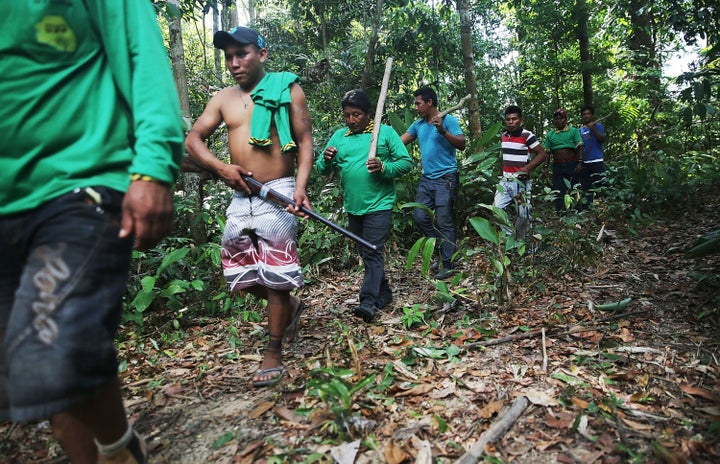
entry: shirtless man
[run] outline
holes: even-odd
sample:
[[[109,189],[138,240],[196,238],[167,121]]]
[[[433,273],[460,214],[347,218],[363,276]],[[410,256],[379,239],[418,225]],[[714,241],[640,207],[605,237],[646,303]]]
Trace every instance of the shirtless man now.
[[[214,174],[235,192],[227,213],[227,222],[222,241],[222,263],[229,290],[249,292],[267,301],[269,344],[259,369],[253,378],[253,386],[258,387],[274,385],[284,376],[285,370],[282,364],[282,343],[295,337],[299,317],[304,305],[302,301],[289,293],[303,284],[296,246],[297,216],[305,216],[292,204],[287,209],[253,195],[242,176],[251,176],[306,208],[310,208],[306,187],[312,169],[313,149],[310,118],[306,98],[294,75],[289,73],[267,73],[264,68],[268,53],[264,39],[255,31],[245,27],[236,27],[231,32],[220,31],[215,34],[213,44],[224,51],[226,66],[238,85],[225,88],[212,97],[186,137],[185,145],[192,161]],[[205,141],[223,122],[227,125],[231,164],[223,163],[208,148]]]
[[[555,129],[548,132],[544,145],[546,151],[552,155],[553,162],[552,183],[552,188],[559,192],[555,200],[556,212],[561,212],[565,210],[565,196],[568,190],[568,183],[570,188],[578,181],[578,177],[583,166],[583,159],[584,147],[583,140],[578,129],[567,124],[567,112],[563,107],[553,113],[553,122]]]

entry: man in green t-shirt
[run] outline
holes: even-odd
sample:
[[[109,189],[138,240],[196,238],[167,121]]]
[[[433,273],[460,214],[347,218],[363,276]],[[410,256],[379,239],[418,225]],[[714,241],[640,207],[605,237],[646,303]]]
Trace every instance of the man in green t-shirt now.
[[[558,192],[555,201],[555,206],[557,213],[565,210],[565,196],[569,189],[575,185],[579,171],[582,167],[583,153],[583,141],[578,129],[567,124],[567,112],[563,107],[553,113],[553,122],[555,129],[550,131],[545,138],[544,145],[546,152],[550,154],[553,160],[552,189]]]

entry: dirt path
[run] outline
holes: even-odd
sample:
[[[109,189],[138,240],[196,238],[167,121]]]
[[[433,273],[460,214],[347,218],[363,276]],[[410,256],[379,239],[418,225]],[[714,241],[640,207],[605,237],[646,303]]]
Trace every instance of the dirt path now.
[[[718,287],[697,280],[702,276],[717,279],[720,260],[716,255],[692,261],[681,256],[697,237],[718,227],[711,219],[719,206],[716,200],[641,229],[640,236],[626,236],[605,244],[603,257],[596,267],[578,275],[541,276],[544,292],[535,286],[517,289],[517,300],[510,311],[464,303],[444,313],[433,299],[433,283],[393,262],[390,271],[396,294],[392,310],[384,313],[378,323],[370,326],[349,315],[361,275],[344,273],[316,276],[301,292],[308,305],[299,338],[286,356],[287,379],[273,389],[254,390],[248,385],[263,348],[263,325],[215,318],[187,328],[185,338],[158,347],[149,339],[120,347],[130,367],[123,375],[128,408],[137,429],[148,439],[155,463],[332,462],[332,448],[362,438],[356,462],[428,462],[455,462],[519,395],[529,398],[530,405],[502,438],[486,449],[500,461],[517,463],[720,462],[718,424],[720,420],[720,338],[718,330]],[[45,423],[17,427],[1,426],[0,463],[63,462]],[[364,389],[353,396],[343,434],[333,433],[337,416],[306,388],[312,383],[328,386],[312,368],[352,369],[351,384],[371,374],[382,388]],[[425,323],[408,330],[403,326],[403,308],[426,309]],[[600,311],[589,304],[623,300],[633,298],[621,315]],[[515,340],[483,347],[486,340],[515,335]],[[471,290],[478,277],[469,273],[464,286]]]

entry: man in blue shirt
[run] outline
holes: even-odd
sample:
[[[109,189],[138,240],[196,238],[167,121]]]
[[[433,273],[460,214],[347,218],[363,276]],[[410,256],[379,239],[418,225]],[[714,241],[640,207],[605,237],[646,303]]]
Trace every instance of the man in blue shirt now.
[[[602,144],[606,139],[606,134],[603,125],[595,119],[594,108],[592,105],[584,105],[581,110],[581,117],[584,124],[579,130],[584,143],[584,156],[581,170],[579,172],[579,178],[583,191],[586,192],[585,205],[586,206],[592,203],[594,198],[594,192],[589,191],[592,188],[597,188],[605,184],[605,175],[604,154]]]
[[[403,143],[408,144],[417,139],[421,153],[422,167],[422,174],[418,187],[416,202],[424,205],[434,212],[435,218],[434,222],[424,209],[418,208],[414,209],[414,221],[426,237],[436,238],[440,256],[436,278],[445,279],[454,273],[454,256],[456,249],[456,233],[454,223],[454,205],[456,201],[459,185],[459,180],[456,157],[456,149],[464,150],[466,145],[465,137],[456,118],[450,114],[442,116],[437,107],[437,94],[431,87],[422,87],[414,92],[414,106],[420,118],[413,123],[401,137]]]

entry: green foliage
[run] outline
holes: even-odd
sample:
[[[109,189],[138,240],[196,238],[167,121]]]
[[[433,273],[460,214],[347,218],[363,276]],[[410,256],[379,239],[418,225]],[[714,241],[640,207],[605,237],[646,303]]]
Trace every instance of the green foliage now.
[[[592,264],[599,256],[602,251],[602,246],[597,240],[598,229],[595,217],[591,214],[569,212],[560,216],[558,221],[543,228],[544,235],[542,256],[543,262],[559,274],[576,272]]]
[[[460,353],[460,348],[453,344],[449,344],[446,348],[424,347],[412,347],[413,354],[416,356],[434,359],[446,359],[450,361],[457,361]]]
[[[705,235],[696,241],[693,246],[685,255],[686,258],[697,258],[720,251],[720,230],[715,230]]]
[[[340,368],[317,368],[310,372],[311,379],[307,383],[308,394],[319,398],[333,414],[339,431],[348,429],[350,419],[353,414],[353,405],[356,400],[355,396],[373,382],[376,374],[370,374],[355,383],[351,380],[358,375],[351,370]]]
[[[469,146],[459,161],[460,182],[461,188],[456,209],[458,213],[458,222],[463,225],[469,217],[482,214],[480,205],[492,203],[495,191],[501,158],[500,143],[500,135],[503,123],[496,122],[487,129],[483,136],[470,142]]]
[[[406,271],[410,271],[414,262],[418,255],[421,256],[421,273],[426,276],[429,274],[435,249],[436,239],[432,237],[423,237],[418,239],[409,251],[406,263]]]
[[[524,240],[515,238],[514,232],[514,226],[509,219],[506,211],[493,205],[481,204],[480,206],[491,213],[491,218],[475,217],[469,219],[469,224],[482,239],[491,245],[489,249],[484,249],[487,258],[492,265],[494,280],[493,294],[498,301],[504,301],[509,294],[511,256],[513,251],[520,257],[525,253],[526,245]]]
[[[411,306],[407,306],[403,308],[403,314],[400,319],[401,323],[406,329],[410,329],[414,327],[425,323],[425,313],[423,310],[423,306],[419,304],[415,304]]]
[[[188,293],[202,294],[206,289],[206,284],[202,279],[194,278],[184,278],[180,269],[185,266],[194,266],[193,257],[189,257],[191,250],[190,246],[182,246],[174,249],[168,248],[164,254],[157,248],[147,252],[133,251],[135,260],[139,262],[140,267],[149,271],[145,275],[141,271],[132,277],[129,284],[129,293],[135,295],[130,301],[126,301],[123,319],[127,321],[132,321],[139,325],[143,324],[143,313],[159,298],[164,299],[163,304],[169,309],[175,311],[181,310],[186,303]],[[204,260],[206,255],[194,256],[195,259]],[[207,248],[212,253],[214,248]],[[133,288],[138,289],[133,292]]]
[[[669,205],[681,203],[700,188],[720,181],[716,164],[720,126],[717,110],[720,80],[717,68],[720,51],[715,39],[708,39],[700,60],[674,82],[667,81],[657,68],[639,66],[643,59],[627,34],[638,32],[627,6],[588,2],[587,25],[593,59],[580,63],[576,31],[575,2],[564,0],[555,3],[521,2],[493,5],[483,2],[469,5],[480,116],[485,131],[458,155],[462,185],[458,205],[459,255],[484,265],[448,282],[434,283],[439,301],[449,302],[464,298],[461,280],[468,279],[480,294],[498,298],[511,282],[533,279],[540,265],[569,271],[590,263],[603,249],[594,239],[597,229],[593,217],[603,223],[626,226],[630,233],[652,220],[653,214]],[[365,70],[375,3],[328,2],[315,0],[295,0],[288,2],[270,1],[257,4],[252,23],[270,43],[268,69],[298,72],[310,107],[316,154],[342,121],[339,100],[346,90],[359,86],[364,72],[369,71],[369,94],[376,101],[386,58],[395,57],[384,113],[386,122],[402,134],[417,116],[412,107],[412,90],[427,83],[436,87],[442,103],[467,93],[460,52],[459,18],[452,2],[413,2],[402,0],[384,3],[373,66]],[[523,106],[525,126],[541,137],[551,127],[549,115],[556,106],[568,107],[571,125],[579,125],[579,108],[584,100],[580,70],[592,72],[593,102],[609,136],[605,146],[608,180],[590,214],[563,216],[556,222],[551,208],[541,208],[552,193],[541,182],[535,216],[546,220],[534,230],[543,242],[543,253],[528,257],[526,245],[500,232],[510,221],[489,210],[499,172],[502,107],[511,102]],[[257,314],[243,297],[228,294],[220,270],[219,241],[224,225],[224,210],[231,192],[219,182],[185,186],[177,192],[177,226],[173,236],[149,252],[136,253],[125,306],[125,320],[140,322],[148,315],[170,310],[173,319],[241,309],[242,318],[253,319]],[[192,117],[197,117],[211,95],[232,82],[217,51],[212,47],[209,16],[213,3],[182,0],[183,39]],[[649,13],[663,11],[667,20],[650,24],[659,51],[699,43],[696,39],[713,37],[717,12],[707,0],[692,0],[690,9],[673,1],[643,6]],[[316,271],[353,268],[359,264],[355,243],[309,219],[300,223],[298,248],[309,278]],[[428,276],[435,243],[421,237],[411,218],[412,205],[420,169],[398,180],[398,201],[387,256],[407,256],[408,270],[420,256],[420,271]],[[314,209],[341,225],[346,222],[340,189],[333,181],[312,176],[308,190]],[[207,143],[220,159],[229,161],[226,132],[220,129]],[[165,17],[177,17],[178,10],[166,1],[152,2]],[[713,250],[712,241],[704,241],[689,256]],[[464,128],[468,124],[465,110],[455,112]],[[419,160],[416,143],[407,148]]]

